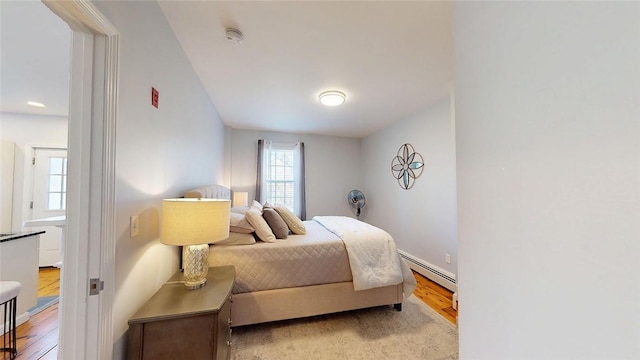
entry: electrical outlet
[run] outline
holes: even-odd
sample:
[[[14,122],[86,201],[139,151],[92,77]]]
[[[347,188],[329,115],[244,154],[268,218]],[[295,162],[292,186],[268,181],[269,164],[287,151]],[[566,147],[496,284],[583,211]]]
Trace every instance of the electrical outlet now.
[[[139,232],[139,227],[138,216],[135,215],[130,217],[130,237],[132,238],[137,236]]]
[[[448,264],[452,263],[451,262],[451,255],[448,253],[446,253],[445,256],[445,262]]]

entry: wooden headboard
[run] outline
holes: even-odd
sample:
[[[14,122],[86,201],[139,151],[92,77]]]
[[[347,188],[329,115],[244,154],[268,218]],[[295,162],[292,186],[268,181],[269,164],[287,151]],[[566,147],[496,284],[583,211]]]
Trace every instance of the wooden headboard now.
[[[226,187],[221,185],[213,184],[194,189],[186,192],[184,196],[186,198],[201,198],[224,199],[231,200],[231,194],[230,189]]]

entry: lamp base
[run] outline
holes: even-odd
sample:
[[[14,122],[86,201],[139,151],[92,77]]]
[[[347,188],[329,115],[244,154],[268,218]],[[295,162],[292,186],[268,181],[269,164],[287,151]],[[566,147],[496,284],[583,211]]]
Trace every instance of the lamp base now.
[[[184,276],[185,280],[184,284],[186,289],[193,290],[203,287],[206,284],[209,266],[208,267],[209,244],[202,244],[200,245],[188,245],[183,248],[183,256]]]
[[[204,278],[199,281],[191,282],[185,281],[184,285],[186,289],[190,290],[194,290],[198,289],[202,287],[206,284],[207,280],[208,279]]]

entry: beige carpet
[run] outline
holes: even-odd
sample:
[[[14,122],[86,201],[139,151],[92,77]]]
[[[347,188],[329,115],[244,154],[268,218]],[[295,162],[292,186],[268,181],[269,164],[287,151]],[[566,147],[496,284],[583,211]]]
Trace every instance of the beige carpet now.
[[[272,360],[361,359],[458,359],[458,341],[457,328],[420,301],[414,295],[404,301],[402,312],[398,312],[391,307],[380,307],[336,314],[233,328],[232,338],[233,344],[232,353],[232,360]]]

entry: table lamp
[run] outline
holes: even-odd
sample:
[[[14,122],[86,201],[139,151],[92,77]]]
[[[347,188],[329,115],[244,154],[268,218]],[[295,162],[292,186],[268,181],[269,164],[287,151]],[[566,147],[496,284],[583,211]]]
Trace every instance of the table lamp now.
[[[236,207],[248,206],[248,192],[238,192],[234,191],[233,194],[233,206]]]
[[[169,245],[184,246],[183,253],[183,263],[185,283],[186,288],[192,290],[197,289],[205,285],[209,267],[208,263],[209,243],[224,239],[229,236],[230,210],[230,200],[212,199],[182,198],[178,199],[164,199],[162,203],[162,214],[161,243]]]

